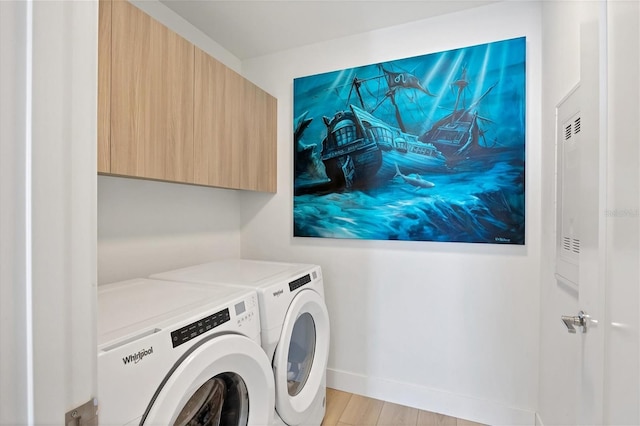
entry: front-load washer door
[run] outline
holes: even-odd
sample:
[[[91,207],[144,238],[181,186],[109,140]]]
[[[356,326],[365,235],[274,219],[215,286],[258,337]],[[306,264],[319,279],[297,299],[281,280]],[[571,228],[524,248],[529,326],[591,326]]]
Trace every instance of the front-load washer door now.
[[[276,391],[276,410],[284,422],[290,425],[296,425],[304,423],[315,408],[319,400],[323,403],[329,344],[330,331],[328,313],[323,299],[318,293],[312,290],[303,290],[296,295],[289,306],[273,361]]]
[[[239,425],[267,425],[273,423],[274,391],[274,380],[272,371],[265,353],[257,343],[244,336],[229,334],[212,336],[197,343],[179,359],[160,385],[141,420],[140,425],[173,425],[177,426],[216,425],[234,426]]]

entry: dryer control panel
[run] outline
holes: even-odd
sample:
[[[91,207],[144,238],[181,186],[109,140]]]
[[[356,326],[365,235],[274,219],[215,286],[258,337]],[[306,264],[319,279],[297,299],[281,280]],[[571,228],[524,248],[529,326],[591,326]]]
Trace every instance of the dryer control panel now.
[[[310,274],[306,274],[299,278],[294,280],[289,283],[289,287],[290,291],[293,291],[301,287],[306,284],[310,283],[311,279]]]
[[[303,275],[294,280],[289,282],[289,287],[290,293],[305,285],[317,280],[319,278],[319,274],[318,270],[314,270],[309,273]]]

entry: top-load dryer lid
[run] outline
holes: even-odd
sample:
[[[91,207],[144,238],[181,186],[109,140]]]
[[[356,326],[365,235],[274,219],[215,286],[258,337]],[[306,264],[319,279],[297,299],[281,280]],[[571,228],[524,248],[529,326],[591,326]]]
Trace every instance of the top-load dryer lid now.
[[[217,306],[224,307],[247,295],[248,290],[240,288],[201,285],[196,283],[188,283],[149,279],[134,279],[100,286],[98,290],[98,312],[97,316],[98,334],[98,346],[112,342],[119,341],[144,330],[153,330],[154,327],[161,328],[171,322],[192,316],[195,310],[213,309]]]
[[[224,259],[153,275],[152,277],[171,280],[176,279],[193,282],[231,284],[257,288],[267,287],[276,282],[288,280],[293,276],[308,271],[317,265],[262,261],[245,259]]]

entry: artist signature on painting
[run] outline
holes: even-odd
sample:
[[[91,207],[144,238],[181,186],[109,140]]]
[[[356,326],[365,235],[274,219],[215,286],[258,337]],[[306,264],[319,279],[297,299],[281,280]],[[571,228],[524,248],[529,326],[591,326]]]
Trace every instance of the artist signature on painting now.
[[[497,242],[503,242],[507,243],[511,242],[511,240],[510,238],[500,237],[495,237],[494,241],[495,240]]]

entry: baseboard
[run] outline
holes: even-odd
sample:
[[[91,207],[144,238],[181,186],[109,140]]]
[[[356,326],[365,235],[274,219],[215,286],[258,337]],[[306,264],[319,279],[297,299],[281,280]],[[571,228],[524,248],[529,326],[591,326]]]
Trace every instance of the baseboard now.
[[[489,425],[514,425],[533,426],[537,424],[538,418],[535,412],[524,409],[510,407],[491,401],[411,384],[355,374],[338,370],[327,369],[327,387],[416,408]]]

